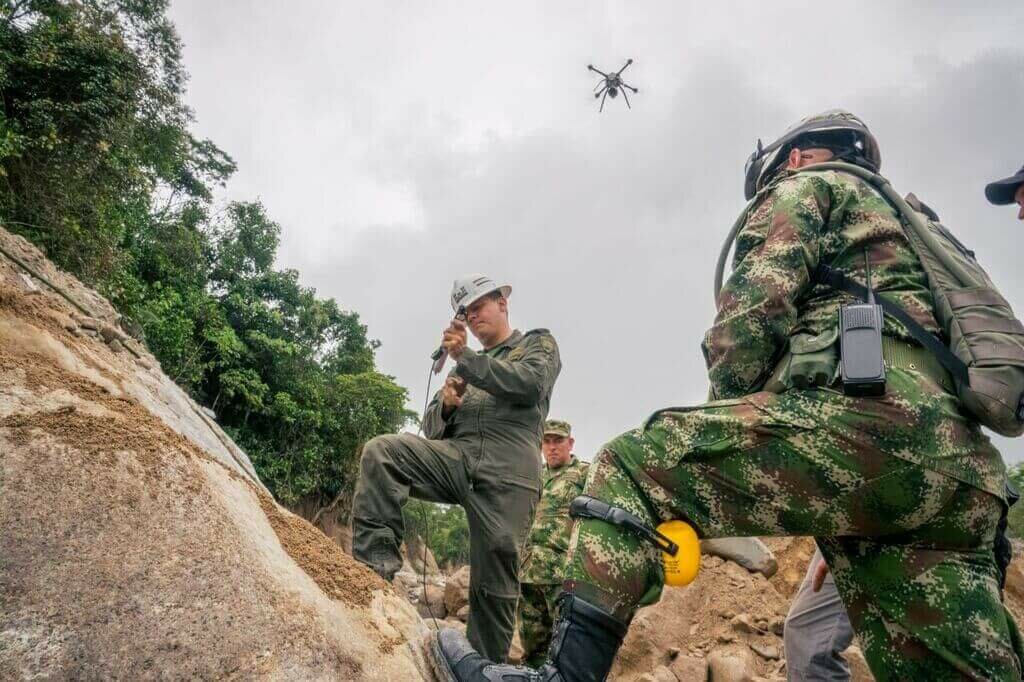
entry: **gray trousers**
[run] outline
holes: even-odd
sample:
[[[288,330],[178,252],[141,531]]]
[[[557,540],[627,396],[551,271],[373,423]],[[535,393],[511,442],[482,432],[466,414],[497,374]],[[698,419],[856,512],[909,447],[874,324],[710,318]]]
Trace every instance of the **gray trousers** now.
[[[360,475],[353,503],[353,556],[390,581],[402,565],[400,549],[404,533],[402,508],[409,497],[435,502],[460,505],[466,510],[470,537],[470,583],[467,637],[476,650],[489,659],[501,662],[506,660],[515,625],[515,612],[519,591],[518,575],[521,550],[527,538],[540,492],[514,476],[479,472],[471,483],[466,458],[450,441],[428,439],[408,434],[377,436],[365,445],[360,465]]]
[[[827,575],[820,591],[815,593],[812,588],[814,570],[822,557],[820,550],[815,552],[803,581],[794,598],[785,622],[784,641],[788,679],[792,682],[802,682],[814,680],[850,680],[850,668],[841,654],[851,644],[854,634],[851,624],[831,574]]]

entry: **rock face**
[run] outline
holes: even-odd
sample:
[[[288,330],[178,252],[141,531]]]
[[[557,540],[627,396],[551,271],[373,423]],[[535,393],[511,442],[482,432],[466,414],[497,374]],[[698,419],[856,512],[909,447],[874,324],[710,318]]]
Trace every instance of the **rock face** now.
[[[453,614],[458,614],[463,607],[468,607],[469,597],[469,590],[470,570],[469,566],[464,566],[447,578],[445,589],[445,603],[448,613]]]
[[[750,561],[750,570],[733,561],[705,554],[697,579],[687,588],[666,588],[660,602],[639,611],[615,663],[611,678],[618,680],[668,679],[666,673],[672,673],[677,680],[786,680],[782,627],[792,595],[798,587],[815,547],[810,538],[784,538],[717,549],[724,551],[752,550],[762,557],[772,557],[772,576],[769,580],[761,570],[769,564],[759,561]],[[871,678],[865,666],[855,666],[854,682],[865,682]]]
[[[119,332],[117,315],[105,300],[51,266],[30,244],[0,229],[0,246],[43,274],[89,311],[87,316],[37,281],[37,291],[26,286],[22,271],[0,255],[0,605],[0,679],[210,678],[335,679],[421,679],[425,667],[413,641],[424,633],[413,607],[309,524],[277,505],[258,479],[247,457],[159,368],[155,360],[135,340]]]
[[[766,577],[772,577],[778,569],[778,564],[770,549],[760,539],[753,537],[745,538],[727,538],[702,540],[701,545],[702,553],[717,556],[721,558],[733,561],[749,571],[761,572]]]

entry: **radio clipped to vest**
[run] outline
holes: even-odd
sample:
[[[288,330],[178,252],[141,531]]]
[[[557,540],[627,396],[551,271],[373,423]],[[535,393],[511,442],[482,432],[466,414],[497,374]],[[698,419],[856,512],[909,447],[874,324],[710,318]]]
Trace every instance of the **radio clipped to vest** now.
[[[875,397],[884,395],[886,382],[882,345],[883,313],[882,307],[876,304],[871,284],[870,262],[865,250],[866,301],[841,305],[839,311],[840,371],[844,394],[859,397]]]

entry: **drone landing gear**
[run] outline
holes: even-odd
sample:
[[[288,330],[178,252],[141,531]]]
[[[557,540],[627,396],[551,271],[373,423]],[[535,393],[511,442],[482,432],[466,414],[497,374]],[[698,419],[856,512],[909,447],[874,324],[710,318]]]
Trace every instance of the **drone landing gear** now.
[[[621,76],[622,72],[632,64],[633,60],[629,58],[626,63],[619,71],[609,74],[604,73],[592,65],[588,65],[588,69],[601,75],[602,79],[595,88],[596,91],[593,97],[601,99],[599,113],[603,112],[603,108],[607,97],[610,95],[613,99],[617,97],[620,90],[629,109],[631,107],[626,90],[632,90],[634,94],[638,93],[638,89],[628,85],[622,80]]]

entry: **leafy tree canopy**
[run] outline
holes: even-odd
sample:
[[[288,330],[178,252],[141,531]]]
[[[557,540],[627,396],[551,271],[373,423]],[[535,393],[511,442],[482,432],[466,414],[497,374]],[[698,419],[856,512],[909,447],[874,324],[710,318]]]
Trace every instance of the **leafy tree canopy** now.
[[[375,370],[375,348],[358,316],[301,284],[297,271],[275,269],[280,230],[258,202],[238,202],[214,211],[213,192],[235,172],[234,161],[211,141],[195,138],[188,129],[193,115],[183,103],[186,76],[181,61],[181,44],[166,14],[168,0],[1,0],[0,13],[0,222],[41,247],[52,261],[103,292],[125,317],[125,326],[142,335],[169,375],[217,413],[221,425],[248,451],[263,480],[285,504],[332,501],[351,493],[362,443],[374,435],[398,430],[410,416],[404,409],[406,390]]]

